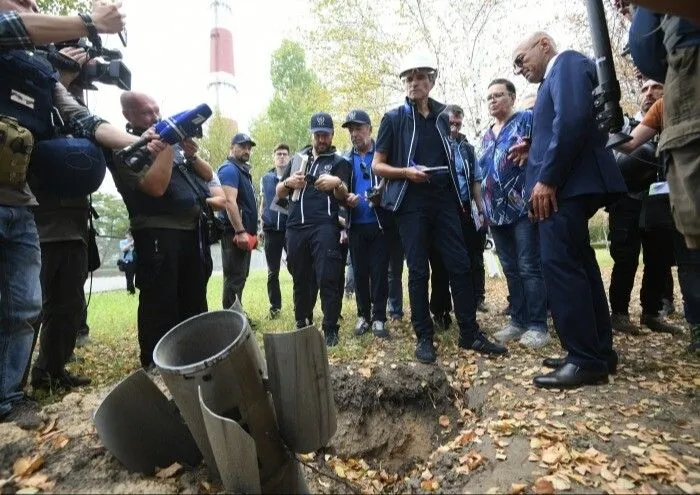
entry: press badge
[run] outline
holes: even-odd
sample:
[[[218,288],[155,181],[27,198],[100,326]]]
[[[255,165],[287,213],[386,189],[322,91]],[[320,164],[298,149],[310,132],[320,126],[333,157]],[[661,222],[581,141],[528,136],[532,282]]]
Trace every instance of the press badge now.
[[[656,182],[652,184],[649,189],[649,195],[651,196],[669,194],[669,187],[667,181],[663,181],[661,182]]]

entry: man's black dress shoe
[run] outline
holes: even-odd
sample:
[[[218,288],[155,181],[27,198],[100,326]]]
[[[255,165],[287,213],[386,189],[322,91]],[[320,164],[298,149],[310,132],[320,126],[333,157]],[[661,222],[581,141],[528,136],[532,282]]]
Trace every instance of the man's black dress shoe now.
[[[595,385],[608,383],[608,374],[604,372],[589,371],[571,363],[565,363],[564,365],[548,374],[536,376],[533,381],[536,386],[542,388],[551,388],[555,389],[574,388],[584,385]]]
[[[548,368],[555,369],[559,368],[565,364],[565,358],[560,358],[550,357],[546,358],[542,361],[542,365]],[[608,362],[609,370],[609,374],[616,374],[617,370],[617,358],[612,362]]]

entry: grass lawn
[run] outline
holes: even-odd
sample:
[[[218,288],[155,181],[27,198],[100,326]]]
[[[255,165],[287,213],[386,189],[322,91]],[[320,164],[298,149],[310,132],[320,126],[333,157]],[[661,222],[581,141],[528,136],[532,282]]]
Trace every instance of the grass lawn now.
[[[88,313],[88,322],[91,329],[91,344],[78,352],[85,360],[77,366],[79,371],[92,377],[96,385],[112,383],[124,377],[139,366],[137,333],[136,329],[138,296],[129,296],[125,290],[93,294]],[[361,361],[381,353],[381,346],[392,345],[392,355],[399,358],[412,359],[413,349],[413,333],[407,318],[402,323],[392,323],[389,328],[394,338],[387,342],[376,342],[371,333],[360,338],[351,335],[356,316],[356,301],[344,299],[340,334],[341,342],[339,346],[329,350],[331,360],[344,360]],[[266,288],[266,271],[258,270],[251,272],[244,292],[243,301],[245,309],[255,323],[254,331],[261,344],[263,333],[289,331],[295,327],[292,304],[292,282],[289,274],[284,268],[280,275],[283,305],[281,317],[275,320],[268,319],[269,306]],[[504,279],[488,279],[487,284],[487,300],[495,311],[505,304],[506,287]],[[208,284],[208,299],[210,311],[222,309],[221,300],[223,277],[215,274]],[[613,265],[608,250],[598,249],[596,253],[602,269],[608,269]],[[456,331],[437,334],[438,341],[445,345],[453,345],[456,338]],[[320,324],[322,317],[319,302],[315,312],[315,324]],[[489,321],[481,316],[482,326],[488,327]],[[408,310],[408,298],[405,294],[404,308]]]

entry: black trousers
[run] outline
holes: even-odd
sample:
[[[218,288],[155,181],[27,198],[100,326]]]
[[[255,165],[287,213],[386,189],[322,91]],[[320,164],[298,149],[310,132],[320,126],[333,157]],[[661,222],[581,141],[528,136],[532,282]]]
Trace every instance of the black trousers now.
[[[641,249],[643,256],[643,275],[640,296],[643,314],[657,314],[662,307],[662,297],[673,301],[673,282],[671,268],[674,263],[673,238],[670,231],[658,230],[645,230],[640,227],[640,216],[643,202],[626,196],[609,208],[609,226],[610,254],[614,261],[609,289],[609,296],[612,313],[628,314],[630,301]]]
[[[485,299],[485,272],[483,255],[486,235],[485,231],[477,231],[471,216],[464,214],[460,214],[460,222],[462,231],[471,263],[471,276],[474,289],[474,296],[477,304]],[[449,277],[438,249],[434,245],[430,251],[431,283],[430,310],[432,314],[437,315],[448,313],[452,310],[452,303],[449,288]]]
[[[316,287],[320,293],[323,315],[322,329],[327,333],[337,333],[342,299],[342,277],[344,260],[339,240],[340,228],[334,224],[323,224],[299,228],[292,227],[287,229],[287,264],[293,279],[294,307],[295,319],[298,323],[312,318]]]
[[[135,262],[136,286],[139,290],[138,331],[141,364],[145,367],[152,363],[153,350],[160,339],[172,328],[186,319],[207,311],[206,287],[208,278],[207,258],[209,247],[202,244],[198,230],[156,229],[140,229],[133,231],[136,258]]]
[[[233,305],[237,296],[242,303],[243,292],[249,272],[251,257],[251,252],[241,249],[233,243],[233,237],[234,235],[232,231],[226,230],[223,235],[221,241],[222,265],[224,278],[222,300],[222,308],[227,309]]]
[[[460,330],[460,337],[468,342],[480,331],[476,319],[476,304],[470,262],[460,222],[458,209],[454,203],[448,199],[435,198],[417,211],[400,212],[396,217],[409,271],[409,293],[411,312],[411,322],[418,338],[432,338],[434,329],[430,315],[428,295],[429,271],[429,253],[431,249],[437,249],[445,265],[455,306],[455,314]]]
[[[78,332],[82,324],[85,308],[84,284],[87,274],[87,246],[81,240],[41,243],[42,266],[40,275],[42,291],[42,311],[34,326],[36,333],[41,328],[39,336],[39,353],[33,367],[32,377],[45,373],[56,376],[63,370],[74,348]]]
[[[351,257],[353,261],[355,288],[355,297],[357,305],[357,315],[363,317],[368,321],[386,321],[386,311],[388,295],[388,283],[389,251],[388,240],[383,230],[375,223],[369,224],[352,224],[349,235]]]
[[[131,294],[135,294],[134,276],[135,278],[135,267],[134,262],[127,262],[123,265],[126,281],[126,285],[127,291]]]
[[[285,246],[285,231],[271,231],[265,231],[265,236],[264,249],[268,271],[267,282],[267,291],[271,310],[280,310],[282,307],[281,293],[279,279],[279,275],[281,264],[282,253]]]

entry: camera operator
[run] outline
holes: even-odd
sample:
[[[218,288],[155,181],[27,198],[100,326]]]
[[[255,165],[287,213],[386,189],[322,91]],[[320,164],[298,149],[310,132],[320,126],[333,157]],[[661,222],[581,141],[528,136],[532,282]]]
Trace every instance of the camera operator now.
[[[20,427],[35,428],[41,424],[36,405],[25,398],[20,386],[30,355],[34,331],[31,324],[41,310],[40,274],[41,262],[38,233],[30,208],[37,204],[26,181],[26,171],[30,161],[30,151],[35,142],[53,137],[52,108],[56,109],[75,137],[85,137],[108,147],[123,147],[137,140],[92,115],[77,102],[59,82],[54,70],[45,58],[33,55],[34,45],[66,40],[92,33],[118,33],[124,26],[123,16],[119,11],[120,5],[96,5],[91,15],[71,16],[50,16],[38,14],[35,1],[0,0],[0,50],[4,51],[0,63],[0,95],[0,130],[7,136],[0,148],[0,237],[4,255],[0,265],[0,322],[0,367],[3,371],[3,379],[0,385],[0,421],[13,421]]]
[[[640,296],[642,308],[641,324],[656,332],[680,333],[681,329],[664,320],[659,314],[665,304],[672,309],[673,291],[673,281],[671,270],[674,261],[672,236],[667,229],[674,229],[667,195],[650,197],[649,188],[653,183],[663,179],[662,166],[656,155],[656,143],[649,139],[658,132],[647,127],[643,122],[627,119],[626,127],[623,131],[635,137],[649,128],[647,142],[637,143],[637,138],[617,148],[625,153],[616,152],[615,157],[628,189],[629,193],[607,208],[609,215],[609,226],[610,252],[614,261],[609,288],[612,326],[614,330],[635,335],[639,334],[639,330],[629,319],[628,308],[641,248],[643,255],[643,274]],[[639,118],[646,120],[654,103],[662,98],[664,89],[661,83],[648,79],[642,85]],[[660,216],[664,217],[660,226],[657,220]]]
[[[201,198],[209,195],[207,184],[214,177],[210,166],[197,155],[197,145],[193,140],[187,139],[178,145],[170,146],[156,140],[149,142],[157,152],[151,163],[138,172],[125,165],[116,154],[112,170],[115,183],[127,206],[134,243],[136,286],[139,290],[138,331],[141,364],[146,369],[152,368],[152,354],[155,346],[162,336],[177,324],[190,317],[207,311],[206,286],[211,270],[211,260],[209,244],[200,227],[202,215]],[[160,110],[154,99],[144,93],[123,92],[120,99],[123,114],[128,122],[127,129],[135,135],[140,135],[160,120]],[[201,190],[193,190],[193,185]]]
[[[34,389],[52,390],[59,388],[69,389],[90,384],[89,378],[68,373],[65,367],[75,347],[79,329],[82,325],[85,305],[84,284],[88,271],[88,250],[90,205],[88,197],[63,197],[50,189],[46,183],[30,170],[29,184],[39,204],[34,210],[34,216],[39,235],[42,261],[40,279],[43,299],[41,316],[34,323],[35,334],[39,336],[39,352],[31,371],[31,384]],[[59,70],[61,83],[81,102],[83,91],[71,85],[79,72]],[[65,48],[60,52],[82,66],[88,59],[83,48]]]
[[[293,279],[294,305],[296,324],[299,329],[311,324],[310,317],[313,311],[315,290],[311,277],[315,276],[321,299],[323,315],[322,328],[324,332],[326,345],[330,347],[338,344],[339,319],[342,301],[341,281],[344,261],[340,243],[339,207],[346,202],[348,194],[347,184],[350,178],[350,164],[342,157],[338,155],[332,143],[334,132],[333,120],[328,113],[318,112],[311,117],[310,128],[312,145],[304,148],[294,155],[276,189],[277,199],[291,197],[287,226],[287,254],[288,266]],[[305,169],[301,170],[301,164],[308,164]]]

